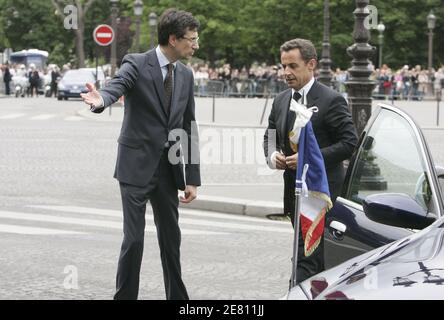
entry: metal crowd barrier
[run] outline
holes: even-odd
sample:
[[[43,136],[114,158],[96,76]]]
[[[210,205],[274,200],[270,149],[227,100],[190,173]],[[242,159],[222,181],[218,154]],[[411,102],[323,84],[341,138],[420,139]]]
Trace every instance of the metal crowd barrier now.
[[[196,80],[195,85],[194,92],[196,96],[205,97],[259,97],[273,97],[284,90],[288,88],[287,84],[283,81],[263,79],[254,80],[250,79],[244,80],[233,79],[231,80]]]

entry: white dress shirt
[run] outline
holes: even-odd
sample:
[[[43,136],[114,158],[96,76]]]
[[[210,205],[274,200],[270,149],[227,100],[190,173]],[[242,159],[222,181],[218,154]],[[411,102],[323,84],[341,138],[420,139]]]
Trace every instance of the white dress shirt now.
[[[297,102],[302,103],[300,104],[306,105],[307,103],[307,95],[313,85],[315,80],[313,76],[310,81],[297,92],[301,95],[301,97]],[[272,154],[270,159],[271,161],[270,167],[273,169],[276,169],[276,157],[278,153],[278,151],[274,151]],[[291,99],[293,99],[293,96],[296,91],[292,88],[291,95],[292,93]]]

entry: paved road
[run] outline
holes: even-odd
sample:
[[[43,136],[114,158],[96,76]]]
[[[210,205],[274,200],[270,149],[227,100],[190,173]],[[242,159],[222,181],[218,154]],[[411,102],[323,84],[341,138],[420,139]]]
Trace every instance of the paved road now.
[[[113,295],[115,274],[121,238],[121,210],[74,206],[75,200],[67,202],[65,206],[38,204],[0,210],[0,235],[2,239],[1,250],[0,299],[110,299]],[[183,277],[192,299],[278,299],[285,293],[289,276],[291,247],[291,229],[288,223],[273,221],[257,218],[228,215],[183,209],[180,218],[182,233],[182,251]],[[147,216],[145,250],[141,278],[140,299],[164,299],[164,293],[158,246],[151,211]]]
[[[99,122],[77,116],[77,110],[83,106],[79,101],[58,102],[54,99],[36,98],[32,99],[0,99],[0,233],[1,240],[0,256],[0,299],[107,299],[112,298],[117,260],[122,236],[121,205],[116,181],[112,177],[120,124],[115,122]],[[180,221],[183,234],[182,251],[183,275],[192,299],[278,299],[286,292],[291,265],[290,261],[292,241],[290,223],[210,212],[182,209]],[[140,299],[164,299],[164,293],[159,254],[152,218],[148,212],[146,240],[141,282]],[[230,166],[203,167],[204,181],[211,182],[217,187],[230,179],[240,184],[243,180],[253,183],[254,179],[244,172],[241,165],[234,172]]]
[[[112,178],[120,125],[119,121],[97,121],[78,116],[78,110],[83,107],[80,101],[59,101],[44,98],[24,99],[1,98],[0,103],[0,232],[2,243],[0,250],[0,299],[109,299],[113,294],[115,272],[121,237],[121,207],[117,183]],[[281,297],[286,291],[290,267],[291,245],[291,231],[288,223],[192,210],[182,210],[181,223],[183,230],[183,273],[192,298],[199,299],[273,299]],[[246,150],[251,143],[241,147],[242,162],[221,164],[206,162],[201,165],[204,185],[199,194],[220,195],[256,200],[280,201],[282,192],[280,173],[269,174],[258,162],[246,163]],[[148,213],[148,226],[140,295],[141,299],[160,299],[164,297],[159,256],[151,218]],[[422,127],[437,163],[444,164],[444,131],[431,125],[433,106],[424,104],[407,104],[408,112],[414,114]],[[223,136],[237,129],[229,126],[204,127],[207,140],[202,142],[203,151],[209,159],[218,159],[212,152],[224,145]],[[256,136],[256,128],[251,128],[254,138],[254,153],[260,153],[260,138]],[[240,110],[235,117],[254,125],[249,114]],[[75,284],[76,274],[78,289],[72,288]],[[109,116],[103,113],[101,120]]]

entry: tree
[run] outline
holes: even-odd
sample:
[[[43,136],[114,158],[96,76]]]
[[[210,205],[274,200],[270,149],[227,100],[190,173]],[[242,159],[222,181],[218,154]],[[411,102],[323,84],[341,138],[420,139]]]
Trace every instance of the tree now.
[[[68,5],[74,5],[77,10],[71,13],[76,15],[77,26],[72,29],[75,33],[77,58],[78,58],[77,65],[81,68],[85,66],[84,36],[85,26],[84,22],[85,16],[93,3],[96,1],[94,0],[87,0],[83,1],[79,0],[75,0],[74,3],[72,1],[60,0],[51,0],[54,6],[58,12],[58,16],[62,19],[65,24],[66,17],[62,14],[65,12],[63,8],[64,8]]]
[[[195,56],[213,64],[225,61],[238,68],[250,65],[254,62],[274,64],[280,61],[279,46],[287,40],[298,37],[311,39],[321,55],[323,24],[323,0],[181,0],[144,0],[144,13],[141,18],[141,50],[147,50],[150,42],[150,28],[148,22],[149,12],[155,12],[159,17],[165,9],[172,7],[192,12],[201,22],[199,49]],[[92,31],[98,24],[110,22],[110,0],[97,1],[91,0],[0,0],[0,48],[11,47],[15,50],[30,48],[37,48],[49,51],[58,61],[68,61],[76,52],[79,66],[83,66],[83,62],[86,57],[93,58],[95,54],[95,44],[92,38]],[[437,18],[437,25],[434,31],[434,67],[444,62],[444,42],[441,36],[444,32],[444,0],[373,0],[369,3],[377,7],[379,19],[385,24],[383,58],[392,68],[398,68],[405,64],[426,66],[428,44],[426,16],[432,8]],[[332,67],[349,68],[351,59],[346,53],[347,47],[353,44],[352,34],[354,22],[355,1],[345,0],[330,0],[331,28],[331,56],[333,63]],[[119,0],[119,15],[123,24],[118,28],[120,34],[118,37],[119,57],[125,53],[133,37],[134,24],[133,13],[134,0]],[[72,31],[64,29],[64,20],[66,16],[62,9],[69,4],[75,5],[78,15],[78,29]],[[378,34],[376,30],[371,30],[371,45],[378,46]],[[54,7],[58,7],[59,19],[54,16]],[[372,61],[377,64],[376,54]]]

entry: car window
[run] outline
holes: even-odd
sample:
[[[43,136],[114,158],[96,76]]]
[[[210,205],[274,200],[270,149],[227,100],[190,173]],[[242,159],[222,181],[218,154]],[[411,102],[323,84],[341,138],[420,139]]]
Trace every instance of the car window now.
[[[407,194],[428,212],[434,212],[431,190],[426,168],[418,141],[412,128],[408,121],[393,111],[382,109],[369,131],[359,151],[351,181],[348,199],[361,205],[366,196],[377,193],[400,193]]]
[[[90,81],[94,79],[92,74],[83,72],[69,72],[64,76],[64,80],[69,81],[86,81],[84,80]]]
[[[87,82],[95,81],[95,71],[68,71],[63,78],[65,81],[72,82],[78,81],[82,82],[89,81]],[[104,79],[104,76],[102,72],[99,72],[99,79]]]

